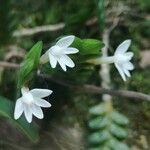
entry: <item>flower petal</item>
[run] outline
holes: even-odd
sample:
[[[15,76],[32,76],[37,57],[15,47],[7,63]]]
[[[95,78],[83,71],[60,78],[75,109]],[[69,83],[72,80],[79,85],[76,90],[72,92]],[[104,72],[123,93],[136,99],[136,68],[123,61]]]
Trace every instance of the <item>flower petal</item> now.
[[[54,91],[52,91],[48,89],[40,89],[36,88],[30,91],[30,93],[31,93],[33,97],[39,98],[43,98],[48,96]]]
[[[71,45],[73,42],[75,38],[75,36],[71,35],[70,36],[66,36],[60,39],[56,44],[57,45],[60,47],[65,47],[65,48]]]
[[[62,60],[58,59],[58,62],[63,70],[66,71],[67,71],[66,66]]]
[[[46,107],[44,108],[48,107],[51,107],[51,104],[45,100],[40,98],[36,98],[35,100],[35,104],[41,107]]]
[[[16,120],[22,115],[23,111],[23,109],[22,98],[18,98],[20,99],[17,99],[14,112],[14,117]]]
[[[122,67],[121,69],[121,65],[120,67],[116,62],[115,65],[115,66],[119,72],[123,80],[126,81],[126,77],[124,73]]]
[[[24,113],[26,118],[29,123],[33,122],[32,121],[32,113],[30,105],[24,104]]]
[[[120,44],[117,48],[115,52],[115,54],[121,54],[125,53],[128,49],[131,43],[131,40],[126,40]]]
[[[75,66],[74,62],[66,55],[64,55],[60,57],[60,61],[64,63],[66,65],[72,68]]]
[[[123,68],[124,72],[125,73],[127,77],[131,77],[131,75],[129,71],[125,68]]]
[[[33,114],[35,114],[33,115],[40,119],[43,119],[44,115],[42,109],[38,106],[33,104],[31,107],[33,109],[31,109]]]
[[[133,52],[128,52],[124,54],[128,59],[129,60],[131,60],[134,54]]]
[[[50,52],[49,54],[49,61],[52,68],[55,68],[57,64],[57,58],[55,58]]]
[[[126,68],[128,70],[133,70],[134,69],[134,65],[130,62],[128,62],[124,64],[124,68]]]
[[[74,54],[79,52],[79,50],[75,48],[70,47],[65,49],[65,54]]]

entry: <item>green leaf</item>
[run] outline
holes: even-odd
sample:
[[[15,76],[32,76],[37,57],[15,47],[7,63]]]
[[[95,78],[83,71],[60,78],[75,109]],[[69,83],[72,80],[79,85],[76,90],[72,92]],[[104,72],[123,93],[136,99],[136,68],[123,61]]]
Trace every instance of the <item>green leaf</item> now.
[[[113,139],[109,142],[109,144],[112,150],[129,150],[129,147],[125,144],[120,142]]]
[[[80,53],[85,54],[100,54],[100,51],[101,49],[104,45],[101,41],[93,39],[86,39],[82,40],[82,48],[80,52]]]
[[[108,132],[106,131],[102,131],[104,132],[96,132],[91,134],[88,139],[90,144],[100,144],[108,140],[110,136]]]
[[[38,66],[41,53],[43,44],[42,44],[41,40],[40,42],[37,42],[31,49],[27,54],[25,58],[25,59],[22,64],[19,72],[18,87],[23,86],[21,85],[25,84],[26,81],[29,80],[31,73],[33,70],[37,69]]]
[[[14,112],[14,106],[13,102],[12,102],[9,100],[5,98],[0,96],[0,115],[9,119],[10,119],[10,121],[20,129],[31,141],[36,142],[39,140],[38,130],[37,125],[33,124],[31,124],[27,123],[27,122],[24,117],[22,117],[16,121],[16,119],[15,121],[13,116]]]
[[[110,128],[110,132],[116,137],[120,139],[122,139],[126,138],[128,134],[125,128],[119,127],[118,125],[112,124],[111,124]]]
[[[92,119],[89,123],[89,127],[92,129],[101,129],[107,127],[107,126],[110,122],[108,118],[106,117],[101,118],[103,117],[99,117]]]
[[[97,105],[93,107],[89,110],[89,113],[95,115],[102,115],[106,112],[105,107],[105,105],[104,104],[100,104],[98,105]]]
[[[76,37],[72,45],[72,47],[74,47],[78,49],[79,49],[79,54],[82,55],[93,55],[95,54],[100,55],[100,51],[101,49],[104,45],[101,41],[93,39],[81,39]]]
[[[123,115],[119,113],[114,111],[111,115],[112,120],[119,125],[123,125],[124,126],[128,124],[129,122],[128,118]]]

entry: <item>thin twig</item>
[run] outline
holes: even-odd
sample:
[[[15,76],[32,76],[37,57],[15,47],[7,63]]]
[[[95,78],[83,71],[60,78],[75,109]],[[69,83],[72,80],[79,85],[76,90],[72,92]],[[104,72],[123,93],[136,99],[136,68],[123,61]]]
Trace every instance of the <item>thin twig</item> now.
[[[7,68],[17,69],[21,66],[19,64],[13,63],[2,61],[0,61],[0,67],[4,68],[8,69]]]
[[[100,94],[108,94],[114,96],[124,97],[128,98],[137,99],[148,101],[150,102],[150,95],[149,95],[142,93],[134,91],[122,90],[105,89],[105,88],[98,87],[94,85],[76,85],[70,82],[64,81],[57,78],[58,79],[49,76],[45,74],[39,74],[38,76],[46,79],[63,86],[73,89],[78,92],[82,93],[83,92],[87,93]]]
[[[39,26],[32,28],[27,28],[15,31],[13,34],[14,37],[18,37],[29,36],[40,33],[45,32],[55,32],[61,30],[65,27],[65,23],[61,22],[63,23],[53,24],[55,25],[47,25]],[[95,24],[96,22],[97,24],[97,19],[98,21],[97,17],[94,17],[86,21],[85,25],[90,26]]]
[[[64,81],[57,78],[57,79],[45,74],[38,74],[39,77],[44,78],[47,80],[49,80],[60,85],[67,87],[71,89],[74,89],[79,92],[83,92],[97,94],[108,94],[114,96],[124,97],[128,98],[137,99],[148,101],[150,102],[150,95],[134,91],[122,90],[117,90],[101,88],[94,85],[82,85],[84,86],[74,84],[74,83]],[[8,68],[17,69],[21,66],[19,65],[14,63],[4,62],[0,62],[0,67]]]
[[[33,28],[29,28],[23,29],[19,31],[15,31],[13,34],[14,37],[29,36],[43,32],[52,32],[60,30],[64,28],[65,24],[63,23],[58,23],[60,24],[50,25],[38,26]]]
[[[134,91],[122,90],[118,90],[108,89],[100,88],[96,86],[92,85],[84,85],[83,88],[85,91],[86,92],[98,94],[101,94],[99,93],[104,94],[102,93],[108,94],[114,96],[124,97],[128,98],[137,99],[148,101],[150,102],[150,95],[149,95],[142,93]]]

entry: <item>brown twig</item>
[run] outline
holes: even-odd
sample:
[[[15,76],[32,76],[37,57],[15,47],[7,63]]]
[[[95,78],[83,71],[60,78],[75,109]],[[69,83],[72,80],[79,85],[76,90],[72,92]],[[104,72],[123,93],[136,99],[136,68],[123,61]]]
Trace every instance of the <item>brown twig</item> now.
[[[64,81],[57,78],[57,79],[45,74],[38,74],[38,76],[47,80],[49,80],[60,85],[73,89],[74,89],[78,92],[83,92],[97,94],[108,94],[114,96],[124,97],[128,98],[137,99],[148,101],[150,102],[150,95],[149,95],[142,93],[134,91],[122,90],[105,89],[105,88],[98,87],[94,85],[86,85],[80,86],[82,85],[76,85],[73,83]],[[0,67],[8,68],[17,69],[21,66],[20,65],[13,63],[5,62],[1,62],[0,60]]]
[[[45,32],[55,32],[61,30],[65,27],[65,23],[61,22],[63,23],[60,23],[52,25],[47,25],[39,26],[32,28],[27,28],[15,31],[13,34],[14,37],[18,37],[29,36],[40,33]],[[86,21],[85,25],[88,26],[90,26],[96,24],[98,19],[96,18],[98,17],[94,17]]]
[[[123,90],[119,90],[107,89],[95,86],[96,85],[76,85],[70,82],[68,82],[61,80],[57,78],[58,79],[49,76],[45,74],[39,74],[38,76],[46,79],[63,86],[73,89],[78,92],[92,93],[95,94],[108,94],[114,96],[124,97],[128,98],[137,99],[148,101],[150,102],[150,95],[144,94],[139,92],[133,91]]]
[[[108,94],[114,96],[124,97],[128,98],[137,99],[148,101],[150,102],[150,95],[149,95],[142,93],[134,91],[122,90],[118,90],[106,89],[102,88],[92,85],[84,85],[83,88],[85,91],[86,92],[98,94],[101,94],[99,93],[104,94],[102,93]]]
[[[65,24],[63,23],[58,23],[60,24],[50,25],[38,26],[33,28],[29,28],[23,29],[19,31],[15,31],[13,34],[14,37],[16,37],[29,36],[43,32],[52,32],[60,30],[64,28]]]
[[[17,69],[21,66],[19,64],[13,63],[2,61],[0,61],[0,67],[4,68],[8,68]]]

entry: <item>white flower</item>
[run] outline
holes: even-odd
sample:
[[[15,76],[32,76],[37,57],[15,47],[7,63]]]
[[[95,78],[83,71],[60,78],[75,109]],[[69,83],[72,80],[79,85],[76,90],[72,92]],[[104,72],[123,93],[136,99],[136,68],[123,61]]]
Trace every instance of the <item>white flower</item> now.
[[[67,70],[66,67],[67,66],[73,68],[75,65],[73,61],[66,55],[69,54],[74,54],[78,52],[79,52],[79,50],[75,48],[71,47],[69,47],[73,42],[75,38],[75,36],[71,35],[69,36],[67,36],[62,38],[53,46],[41,57],[41,62],[45,63],[45,62],[47,58],[47,56],[48,56],[51,67],[54,68],[56,67],[57,63],[58,62],[62,69],[65,71]]]
[[[42,107],[51,107],[51,104],[43,99],[42,98],[49,96],[52,92],[51,90],[45,89],[34,89],[30,91],[29,90],[29,89],[25,87],[24,86],[21,90],[22,95],[23,96],[18,99],[17,98],[14,114],[14,118],[17,120],[22,114],[24,111],[24,114],[28,122],[31,123],[32,121],[32,115],[36,116],[37,118],[42,119],[44,117],[43,112],[41,108]]]
[[[134,52],[126,52],[128,49],[131,43],[131,40],[126,40],[120,44],[117,48],[114,54],[114,62],[115,66],[118,70],[123,80],[126,81],[126,76],[129,77],[131,76],[129,71],[134,69],[134,67],[132,63],[130,61],[132,58],[134,54],[132,53]]]
[[[129,77],[131,76],[129,71],[133,70],[134,68],[133,64],[130,61],[132,58],[134,54],[132,53],[134,52],[126,52],[128,49],[131,43],[131,40],[126,40],[120,44],[117,48],[114,54],[114,56],[104,57],[104,56],[100,58],[88,60],[87,62],[92,63],[98,65],[96,64],[109,63],[107,64],[112,63],[116,64],[115,65],[115,66],[119,72],[123,80],[126,81],[126,76]]]

